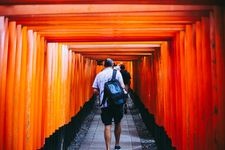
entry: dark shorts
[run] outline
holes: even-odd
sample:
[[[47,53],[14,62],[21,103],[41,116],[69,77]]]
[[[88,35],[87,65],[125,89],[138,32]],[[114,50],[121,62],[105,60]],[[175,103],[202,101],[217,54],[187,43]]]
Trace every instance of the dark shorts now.
[[[101,114],[101,119],[105,126],[106,125],[111,125],[114,118],[114,123],[116,124],[120,123],[123,116],[123,106],[117,106],[119,107],[108,108],[110,107],[104,108],[102,108],[101,111],[102,111]]]

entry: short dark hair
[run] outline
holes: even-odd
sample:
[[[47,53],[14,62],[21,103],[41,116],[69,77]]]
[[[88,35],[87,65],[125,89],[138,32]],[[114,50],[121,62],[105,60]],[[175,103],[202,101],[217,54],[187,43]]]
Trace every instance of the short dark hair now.
[[[112,67],[114,64],[113,60],[109,58],[107,58],[104,62],[104,66],[107,67]]]
[[[124,70],[125,69],[125,65],[123,64],[121,64],[120,67],[121,70]]]

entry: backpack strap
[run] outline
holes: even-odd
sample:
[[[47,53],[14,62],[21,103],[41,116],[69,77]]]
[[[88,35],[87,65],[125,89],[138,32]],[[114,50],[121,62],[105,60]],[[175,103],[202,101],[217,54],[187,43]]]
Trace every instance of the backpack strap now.
[[[113,69],[112,81],[113,80],[115,80],[116,76],[117,70]]]
[[[107,99],[105,92],[107,91],[104,90],[103,100],[100,106],[104,105],[106,101],[106,97]],[[110,80],[115,80],[116,76],[117,70],[113,69],[112,79]]]

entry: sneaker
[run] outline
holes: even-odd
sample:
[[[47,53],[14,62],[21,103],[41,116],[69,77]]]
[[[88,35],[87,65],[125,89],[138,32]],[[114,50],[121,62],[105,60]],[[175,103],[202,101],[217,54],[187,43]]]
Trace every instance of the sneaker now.
[[[115,149],[116,150],[120,150],[122,148],[119,146],[115,146],[114,150]]]

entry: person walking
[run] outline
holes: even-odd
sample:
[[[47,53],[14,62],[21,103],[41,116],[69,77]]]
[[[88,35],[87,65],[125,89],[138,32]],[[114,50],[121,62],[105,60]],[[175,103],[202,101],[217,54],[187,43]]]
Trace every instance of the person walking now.
[[[106,150],[110,150],[111,140],[111,133],[112,121],[114,120],[115,127],[114,131],[115,141],[115,150],[117,150],[121,149],[120,144],[119,146],[121,131],[121,121],[123,117],[123,105],[116,107],[109,107],[109,105],[107,101],[105,101],[103,105],[102,101],[103,103],[104,91],[104,86],[106,82],[112,79],[113,71],[113,67],[114,63],[112,59],[108,58],[104,61],[104,69],[96,75],[92,86],[95,94],[100,96],[100,101],[101,113],[101,119],[104,125],[104,136],[105,140]],[[120,72],[121,71],[116,71],[116,75],[115,80],[116,78],[119,82],[122,88],[124,89],[125,87],[122,76]]]
[[[122,75],[125,86],[125,89],[129,95],[130,87],[130,81],[131,77],[129,72],[125,69],[125,65],[123,64],[121,64],[120,67],[120,71]],[[128,99],[129,98],[125,99],[124,112],[126,115],[127,113],[127,103]]]
[[[131,81],[130,83],[130,81],[131,77],[129,72],[125,69],[125,65],[123,64],[121,64],[120,67],[120,71],[122,75],[125,86],[126,91],[129,92],[130,86]]]

